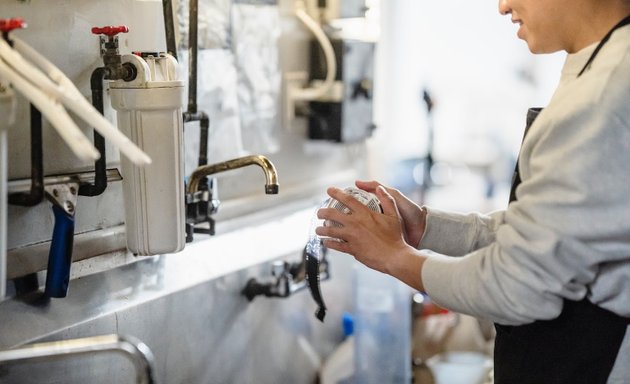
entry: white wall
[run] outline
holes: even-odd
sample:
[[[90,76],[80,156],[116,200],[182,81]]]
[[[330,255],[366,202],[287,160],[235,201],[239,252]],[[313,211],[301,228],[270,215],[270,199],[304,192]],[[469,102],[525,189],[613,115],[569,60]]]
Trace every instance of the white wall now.
[[[435,156],[439,161],[460,162],[479,160],[490,151],[498,151],[501,156],[516,156],[519,147],[527,108],[531,106],[545,106],[555,86],[564,55],[532,56],[525,43],[517,39],[515,26],[511,24],[509,16],[503,17],[498,14],[498,2],[461,0],[443,1],[381,0],[382,36],[379,58],[379,129],[373,146],[386,163],[409,157],[423,156],[427,149],[427,120],[426,109],[421,97],[423,88],[429,88],[434,98]]]

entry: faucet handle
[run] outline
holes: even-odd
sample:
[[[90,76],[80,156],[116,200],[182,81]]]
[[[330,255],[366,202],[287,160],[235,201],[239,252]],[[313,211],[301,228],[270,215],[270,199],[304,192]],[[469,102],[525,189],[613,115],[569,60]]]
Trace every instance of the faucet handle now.
[[[7,33],[8,33],[15,29],[22,29],[27,27],[27,25],[25,21],[21,18],[11,18],[9,19],[0,19],[0,32]]]
[[[122,25],[120,26],[111,26],[97,27],[93,27],[91,30],[92,33],[98,35],[105,35],[111,38],[121,33],[128,33],[130,29],[126,26]]]

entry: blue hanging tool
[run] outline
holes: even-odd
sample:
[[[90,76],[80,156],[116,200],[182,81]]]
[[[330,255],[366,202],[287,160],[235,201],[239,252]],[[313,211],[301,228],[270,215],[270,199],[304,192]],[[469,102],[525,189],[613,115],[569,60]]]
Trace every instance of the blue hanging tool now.
[[[61,298],[67,295],[70,273],[70,268],[72,261],[72,256],[74,233],[74,220],[76,204],[78,199],[78,194],[79,182],[71,182],[62,184],[48,185],[45,186],[46,197],[51,201],[55,220],[48,261],[48,267],[45,288],[45,295],[49,297]]]

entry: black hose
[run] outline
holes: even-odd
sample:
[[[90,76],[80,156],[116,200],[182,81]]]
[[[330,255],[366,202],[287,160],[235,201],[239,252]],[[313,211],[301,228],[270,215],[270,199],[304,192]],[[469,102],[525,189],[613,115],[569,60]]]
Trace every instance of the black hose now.
[[[16,193],[8,196],[8,203],[13,205],[26,206],[30,207],[38,204],[42,201],[44,196],[43,165],[43,149],[42,126],[42,117],[41,113],[36,107],[30,104],[31,140],[31,185],[30,192],[26,193]]]
[[[94,140],[94,145],[100,153],[100,158],[95,161],[95,173],[94,184],[84,184],[79,187],[79,195],[92,197],[97,196],[103,193],[107,187],[106,162],[106,147],[104,137],[94,130],[93,136]],[[100,67],[93,70],[90,81],[92,96],[92,104],[99,113],[104,114],[103,88],[103,82],[107,75],[107,71],[105,67]]]
[[[200,141],[198,161],[198,166],[208,165],[208,149],[209,127],[210,122],[209,117],[205,112],[193,112],[188,111],[183,113],[183,119],[184,123],[198,121],[200,122]]]
[[[198,0],[190,0],[189,7],[189,81],[188,85],[189,89],[189,95],[188,112],[193,114],[197,112],[197,77],[198,43]]]
[[[163,14],[165,30],[167,52],[171,55],[177,60],[177,52],[175,35],[173,11],[172,4],[171,0],[162,0],[163,10]]]
[[[200,140],[199,153],[198,166],[208,165],[208,149],[209,127],[209,118],[207,114],[201,111],[200,126]]]
[[[321,253],[318,255],[312,254],[309,246],[308,245],[304,248],[303,255],[303,261],[306,265],[305,268],[305,277],[312,297],[318,306],[318,308],[315,313],[316,318],[322,322],[323,322],[325,317],[327,308],[326,308],[320,286],[320,264],[325,263],[326,250],[321,244],[319,248]]]

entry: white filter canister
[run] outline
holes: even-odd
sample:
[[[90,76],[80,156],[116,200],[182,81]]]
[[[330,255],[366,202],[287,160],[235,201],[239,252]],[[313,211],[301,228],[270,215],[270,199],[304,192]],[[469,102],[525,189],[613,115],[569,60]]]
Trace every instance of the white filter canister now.
[[[117,112],[118,127],[124,133],[152,158],[152,163],[143,167],[137,167],[124,157],[121,158],[125,207],[127,247],[135,255],[153,255],[177,252],[183,249],[185,242],[185,221],[182,100],[184,83],[176,79],[176,60],[170,55],[142,58],[135,55],[124,55],[123,62],[134,64],[138,72],[136,79],[129,82],[118,80],[110,84],[112,106]]]

